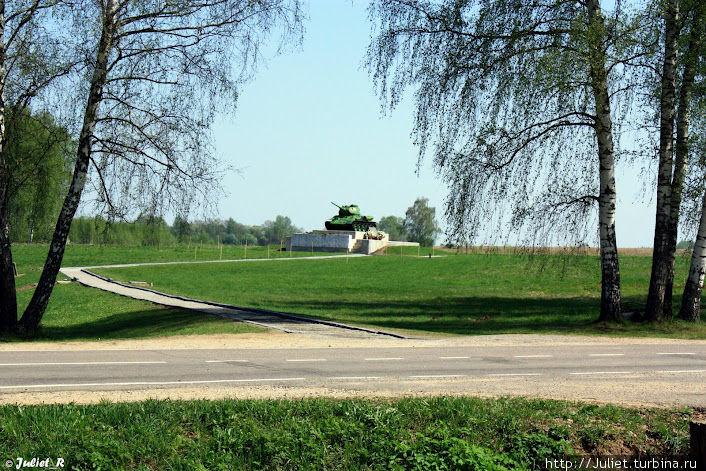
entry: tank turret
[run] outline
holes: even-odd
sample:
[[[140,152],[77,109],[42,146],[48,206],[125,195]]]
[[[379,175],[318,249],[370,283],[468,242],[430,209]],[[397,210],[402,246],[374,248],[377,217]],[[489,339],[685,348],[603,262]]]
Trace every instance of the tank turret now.
[[[344,205],[339,205],[333,202],[331,203],[339,209],[338,215],[332,217],[331,220],[325,222],[326,229],[331,230],[361,231],[366,232],[372,229],[377,229],[376,222],[373,221],[373,216],[365,216],[360,214],[360,209],[356,204]]]
[[[338,217],[344,217],[355,216],[360,215],[360,211],[358,206],[354,204],[350,205],[346,205],[340,206],[332,202],[333,205],[339,208],[339,212]]]

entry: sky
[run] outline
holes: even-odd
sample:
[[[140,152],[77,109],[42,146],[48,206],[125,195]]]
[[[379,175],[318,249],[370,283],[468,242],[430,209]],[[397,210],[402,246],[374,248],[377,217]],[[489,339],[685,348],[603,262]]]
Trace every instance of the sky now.
[[[338,211],[329,202],[360,205],[361,213],[379,218],[389,215],[402,216],[417,197],[426,197],[436,209],[439,222],[443,224],[443,207],[447,189],[428,161],[423,162],[417,173],[417,150],[411,140],[414,112],[413,102],[409,96],[391,113],[383,114],[371,80],[363,67],[363,58],[371,35],[365,1],[331,0],[309,0],[303,45],[284,54],[268,58],[252,80],[241,88],[236,115],[218,119],[214,128],[217,152],[229,166],[239,170],[227,174],[222,183],[227,195],[218,204],[218,216],[250,225],[259,224],[280,214],[291,217],[294,224],[306,230],[323,229],[323,223]],[[645,201],[636,169],[622,168],[617,174],[618,201],[616,229],[619,247],[650,247],[653,239],[654,197]]]

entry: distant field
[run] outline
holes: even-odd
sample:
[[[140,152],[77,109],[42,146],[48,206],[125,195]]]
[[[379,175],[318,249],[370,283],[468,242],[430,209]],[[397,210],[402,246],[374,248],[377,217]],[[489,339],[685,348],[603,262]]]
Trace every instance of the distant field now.
[[[460,247],[454,248],[438,247],[437,250],[449,253],[496,253],[515,254],[519,252],[529,252],[551,254],[600,255],[598,247],[533,247],[497,246],[469,246],[467,247]],[[618,248],[619,255],[624,256],[632,256],[636,255],[643,256],[652,256],[653,249],[649,248]],[[678,254],[683,255],[688,252],[685,250],[677,250]]]
[[[330,469],[507,470],[544,469],[545,460],[577,456],[616,455],[669,457],[689,452],[688,422],[694,411],[687,409],[641,409],[550,400],[456,398],[442,397],[392,400],[340,400],[324,399],[288,400],[152,401],[123,404],[15,406],[0,406],[0,459],[64,457],[67,469],[212,469]]]
[[[280,258],[319,255],[332,255],[329,253],[293,252],[279,251],[280,246],[270,246],[269,250],[265,247],[249,247],[229,245],[221,245],[222,249],[213,245],[152,247],[134,246],[90,245],[68,244],[62,266],[82,266],[116,264],[181,261],[215,260],[222,259],[227,260],[249,258]],[[48,244],[13,244],[12,248],[14,257],[20,273],[26,268],[33,271],[43,266],[48,250]]]
[[[404,253],[416,255],[417,250],[394,248],[385,256],[360,258],[299,261],[291,263],[204,264],[142,267],[95,270],[120,281],[136,279],[153,282],[157,290],[201,299],[303,314],[361,325],[391,329],[446,334],[555,333],[691,338],[706,338],[706,323],[692,324],[675,321],[653,324],[606,325],[596,323],[600,299],[600,274],[599,257],[591,255],[546,255],[532,256],[488,253],[454,254],[433,258],[398,255]],[[651,259],[647,256],[622,256],[621,263],[624,303],[627,308],[641,308],[644,304],[649,281]],[[675,302],[677,309],[689,261],[682,256],[676,262]]]

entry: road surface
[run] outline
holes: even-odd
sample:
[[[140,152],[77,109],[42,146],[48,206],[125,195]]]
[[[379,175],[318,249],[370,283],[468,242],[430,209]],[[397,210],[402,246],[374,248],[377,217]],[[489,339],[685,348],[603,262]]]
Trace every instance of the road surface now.
[[[436,341],[397,341],[394,347],[377,346],[313,348],[273,348],[175,349],[0,351],[0,402],[24,402],[23,397],[40,397],[49,402],[55,396],[67,400],[81,391],[103,398],[121,397],[119,393],[141,391],[149,397],[188,397],[182,391],[197,391],[193,397],[243,396],[242,391],[271,391],[263,397],[277,396],[320,395],[353,396],[423,394],[523,395],[637,404],[706,406],[706,342],[653,341],[642,344],[623,344],[607,339],[586,344],[571,342],[561,345],[443,345]]]

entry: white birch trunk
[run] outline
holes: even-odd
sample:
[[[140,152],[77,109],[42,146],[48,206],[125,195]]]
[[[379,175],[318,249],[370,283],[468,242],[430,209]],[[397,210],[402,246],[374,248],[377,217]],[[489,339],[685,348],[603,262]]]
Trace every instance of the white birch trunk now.
[[[674,169],[672,181],[669,228],[669,239],[668,254],[669,260],[664,302],[664,313],[672,313],[672,297],[674,274],[674,268],[682,195],[688,160],[691,108],[692,97],[696,70],[703,41],[704,5],[699,2],[693,6],[693,14],[689,42],[683,62],[684,66],[678,100],[676,124],[676,135]]]
[[[657,186],[657,199],[652,269],[646,309],[646,319],[653,321],[660,320],[667,316],[671,316],[671,305],[670,312],[666,312],[664,303],[670,264],[669,246],[670,234],[671,201],[673,166],[673,142],[675,107],[676,70],[678,50],[679,26],[679,0],[668,0],[665,7],[665,50],[662,77],[660,105],[660,135],[659,158]]]
[[[76,162],[72,181],[59,216],[43,271],[34,294],[19,323],[19,329],[23,334],[36,330],[46,309],[59,271],[72,221],[79,204],[86,180],[89,166],[92,144],[92,138],[97,121],[99,108],[102,100],[103,89],[106,83],[108,62],[116,30],[118,0],[107,0],[103,15],[102,30],[97,52],[95,69],[91,80],[90,89],[78,146]]]
[[[682,302],[679,315],[680,318],[691,321],[698,321],[700,318],[700,313],[701,297],[706,269],[706,190],[702,200],[702,206],[700,222],[692,254],[689,272],[682,298]]]
[[[605,321],[614,320],[621,321],[620,294],[620,277],[615,224],[616,197],[614,144],[612,133],[612,122],[608,89],[605,52],[602,48],[602,41],[595,41],[589,45],[591,56],[591,68],[590,73],[595,104],[596,120],[595,128],[598,145],[599,175],[599,230],[602,282],[601,297],[601,310],[599,320]],[[587,4],[588,10],[589,27],[593,30],[605,35],[605,24],[598,0],[589,0]]]

